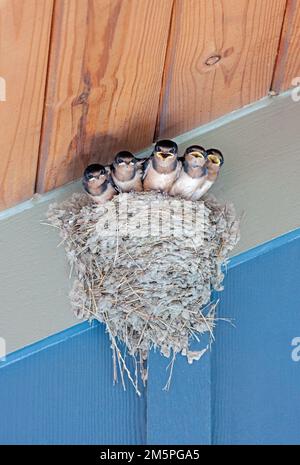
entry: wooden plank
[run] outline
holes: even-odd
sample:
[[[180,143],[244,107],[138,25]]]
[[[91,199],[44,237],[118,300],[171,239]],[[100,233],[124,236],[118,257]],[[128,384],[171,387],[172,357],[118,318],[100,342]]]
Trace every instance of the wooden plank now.
[[[165,71],[159,118],[156,135],[172,137],[241,107],[266,95],[270,88],[284,14],[285,0],[266,0],[262,1],[248,0],[188,0],[175,0],[175,4]]]
[[[93,0],[89,1],[59,0],[56,5],[48,85],[38,181],[38,192],[45,192],[80,176],[85,165],[92,161],[100,161],[104,163],[111,161],[115,151],[124,148],[135,151],[152,143],[157,115],[162,76],[173,0],[150,0],[146,1],[134,0]]]
[[[0,209],[4,209],[32,196],[34,192],[44,97],[46,74],[53,3],[52,0],[14,0],[14,1],[0,1],[0,74],[6,85],[6,101],[0,101],[0,138],[1,142],[0,155]]]
[[[278,92],[283,91],[295,85],[300,85],[300,57],[299,53],[300,43],[300,2],[297,0],[287,0],[287,5],[281,40],[277,62],[273,82],[272,89]],[[298,77],[298,81],[294,83],[293,80]]]

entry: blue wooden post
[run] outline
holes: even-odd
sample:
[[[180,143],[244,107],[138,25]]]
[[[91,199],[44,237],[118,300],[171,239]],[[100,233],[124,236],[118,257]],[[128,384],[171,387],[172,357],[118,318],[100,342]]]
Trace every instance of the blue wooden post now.
[[[103,325],[93,324],[90,328],[86,323],[50,337],[39,343],[8,356],[6,362],[0,365],[0,410],[1,414],[0,429],[0,444],[138,444],[145,443],[146,430],[145,415],[145,397],[138,398],[129,382],[127,392],[123,391],[121,384],[113,387],[113,376],[110,343]]]
[[[225,290],[222,296],[219,315],[232,318],[236,328],[224,322],[219,322],[216,333],[216,342],[212,351],[212,404],[213,442],[219,444],[300,444],[300,363],[292,359],[292,340],[300,334],[300,229],[276,239],[242,255],[234,261],[225,280]]]
[[[163,388],[168,378],[166,368],[171,361],[158,353],[151,352],[149,362],[149,380],[147,390],[147,443],[161,445],[207,444],[211,444],[211,382],[210,353],[206,352],[199,361],[195,361],[190,366],[185,357],[178,354],[174,366],[171,384],[169,391],[164,391]],[[203,335],[201,349],[208,344],[208,337]]]

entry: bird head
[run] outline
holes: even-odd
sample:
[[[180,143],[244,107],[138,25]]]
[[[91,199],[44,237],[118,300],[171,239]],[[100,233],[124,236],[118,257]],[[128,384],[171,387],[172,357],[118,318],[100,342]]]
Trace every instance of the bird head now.
[[[138,161],[131,152],[127,151],[121,151],[116,154],[113,164],[113,169],[118,175],[125,176],[125,181],[129,175],[129,177],[130,177],[135,174],[137,166],[138,166]]]
[[[108,176],[104,166],[103,166],[99,164],[90,164],[85,170],[83,176],[83,183],[91,186],[96,187],[100,186],[106,181]]]
[[[207,155],[205,150],[202,146],[196,145],[192,145],[186,149],[184,156],[185,162],[190,166],[195,168],[198,167],[203,167],[206,162]]]
[[[132,153],[128,151],[121,151],[117,153],[114,160],[114,164],[116,167],[119,166],[125,166],[129,167],[134,165],[135,163],[135,159]]]
[[[154,149],[153,154],[156,159],[161,161],[163,162],[174,161],[177,157],[178,152],[178,148],[177,144],[173,141],[169,140],[159,140],[155,145]]]
[[[214,148],[207,150],[207,160],[206,164],[207,170],[211,172],[218,173],[220,169],[224,162],[224,159],[222,153],[217,149],[212,149]]]

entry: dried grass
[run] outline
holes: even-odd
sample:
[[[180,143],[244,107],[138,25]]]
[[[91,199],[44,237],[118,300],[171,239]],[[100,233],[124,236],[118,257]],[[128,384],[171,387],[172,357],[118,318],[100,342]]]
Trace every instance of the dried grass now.
[[[154,192],[144,193],[121,194],[102,206],[93,204],[85,194],[75,194],[68,200],[59,205],[52,204],[48,213],[49,223],[59,229],[71,268],[72,273],[75,278],[70,297],[73,310],[78,318],[96,319],[105,324],[110,338],[114,365],[114,381],[118,381],[118,373],[125,390],[125,374],[140,395],[139,377],[145,385],[148,376],[147,359],[151,347],[157,348],[165,357],[171,357],[169,376],[165,389],[169,389],[175,358],[180,353],[186,357],[189,363],[200,358],[208,347],[198,351],[190,351],[190,339],[199,340],[202,333],[209,332],[211,339],[216,320],[215,313],[217,303],[211,300],[212,290],[221,290],[223,278],[222,265],[239,239],[239,224],[232,205],[222,205],[211,197],[195,202],[176,199]],[[126,362],[126,355],[121,350],[121,342],[125,344],[127,354],[134,358],[134,370],[130,371]],[[184,233],[182,227],[182,212],[187,206],[192,215],[185,215]]]

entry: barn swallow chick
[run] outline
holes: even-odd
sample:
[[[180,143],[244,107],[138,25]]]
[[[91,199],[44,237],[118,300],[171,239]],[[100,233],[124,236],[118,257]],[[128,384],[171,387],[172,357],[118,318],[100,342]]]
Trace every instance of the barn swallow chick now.
[[[180,174],[178,178],[173,185],[170,191],[170,195],[176,196],[180,196],[186,199],[191,199],[191,198],[195,191],[201,187],[205,179],[206,170],[205,166],[206,162],[206,152],[204,148],[198,145],[194,145],[187,148],[184,155],[184,159]]]
[[[134,157],[132,153],[127,151],[120,151],[116,156],[111,168],[111,175],[114,183],[120,192],[129,192],[134,191],[139,192],[143,191],[142,180],[142,166],[143,161],[138,160]]]
[[[224,162],[224,159],[222,154],[219,150],[215,149],[209,149],[207,152],[206,168],[207,172],[204,178],[204,181],[200,188],[198,188],[192,196],[192,200],[198,200],[207,192],[217,179],[220,169]]]
[[[143,186],[145,191],[149,191],[154,190],[168,193],[176,179],[178,178],[182,164],[178,159],[178,148],[176,143],[170,140],[161,140],[156,143],[153,153],[146,163],[146,167],[144,173],[144,177]]]
[[[99,164],[90,164],[85,170],[83,176],[83,186],[85,190],[95,203],[102,204],[111,199],[117,194],[117,192],[109,175],[105,167]]]

